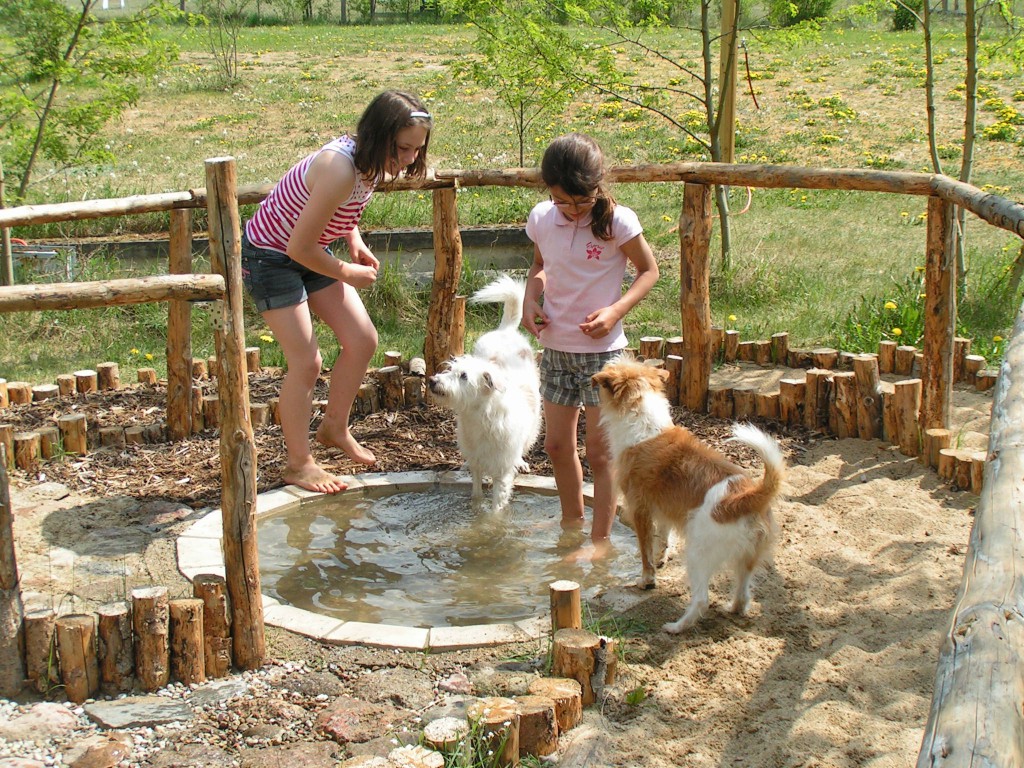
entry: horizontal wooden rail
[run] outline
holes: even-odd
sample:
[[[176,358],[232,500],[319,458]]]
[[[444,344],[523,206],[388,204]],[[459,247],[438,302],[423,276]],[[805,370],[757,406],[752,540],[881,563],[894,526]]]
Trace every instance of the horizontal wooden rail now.
[[[10,227],[66,221],[81,220],[184,209],[206,208],[206,189],[196,189],[178,192],[62,203],[31,205],[0,209],[0,227]],[[264,184],[238,188],[238,204],[257,204],[268,195],[273,185]]]
[[[934,194],[973,213],[987,222],[999,228],[1010,231],[1024,238],[1024,206],[1000,196],[985,192],[971,185],[948,177],[936,175],[931,178]]]
[[[173,300],[206,301],[222,299],[225,293],[225,280],[220,274],[185,274],[102,281],[0,287],[0,312],[30,311],[34,310],[90,308]]]
[[[1024,721],[1020,704],[1024,697],[1024,584],[1024,490],[1020,481],[1024,473],[1024,385],[1019,378],[1024,369],[1024,310],[1022,306],[1004,359],[993,400],[988,453],[984,480],[965,559],[964,575],[940,651],[931,707],[917,764],[918,768],[967,768],[971,766],[1014,767],[1024,765]]]
[[[906,194],[924,196],[933,194],[931,174],[871,170],[812,168],[793,166],[691,162],[614,166],[608,174],[610,181],[626,183],[663,182],[685,182],[709,185],[745,186],[768,188],[838,189]],[[502,170],[436,170],[434,176],[437,181],[450,180],[460,186],[541,186],[542,182],[538,169],[506,169]]]
[[[911,172],[847,169],[809,168],[776,165],[679,162],[615,167],[609,171],[610,181],[625,183],[681,182],[750,187],[843,190],[940,197],[966,209],[993,225],[1024,238],[1024,206],[946,176]],[[171,210],[178,208],[206,208],[206,189],[195,189],[190,191],[58,204],[22,206],[0,210],[0,228]],[[508,187],[541,187],[542,182],[537,168],[514,168],[497,170],[431,170],[425,179],[397,179],[382,186],[383,191],[491,186]],[[238,186],[238,204],[257,204],[270,192],[272,184]]]

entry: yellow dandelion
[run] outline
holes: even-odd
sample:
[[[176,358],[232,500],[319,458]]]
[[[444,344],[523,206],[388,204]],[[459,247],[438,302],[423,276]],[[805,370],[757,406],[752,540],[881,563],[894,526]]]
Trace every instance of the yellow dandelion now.
[[[130,351],[131,356],[132,355],[138,355],[141,351],[136,348],[132,348]]]
[[[884,305],[884,310],[896,310],[897,306],[895,302],[891,301],[887,301]]]
[[[905,218],[909,216],[909,212],[905,211],[901,211],[900,216],[904,218]]]
[[[730,322],[734,322],[737,320],[737,316],[733,314],[729,314],[728,319]]]
[[[145,355],[145,359],[149,361],[153,361],[154,357],[152,353],[146,353]]]
[[[893,336],[894,336],[898,337],[902,335],[902,331],[899,327],[894,327],[891,332]]]
[[[667,215],[662,215],[662,220],[666,222],[671,222],[672,218],[671,217]]]
[[[274,339],[271,335],[264,334],[259,337],[261,341],[265,342],[270,343],[274,341]]]
[[[927,267],[923,266],[919,266],[915,267],[915,272],[916,272],[920,273],[925,271]]]
[[[996,335],[994,336],[993,337],[993,342],[995,343],[999,343],[1003,341],[1004,340],[1002,336],[1000,335]]]

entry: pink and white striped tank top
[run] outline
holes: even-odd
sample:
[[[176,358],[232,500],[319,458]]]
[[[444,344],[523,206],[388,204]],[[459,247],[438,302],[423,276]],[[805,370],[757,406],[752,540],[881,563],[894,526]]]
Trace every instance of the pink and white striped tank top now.
[[[348,136],[341,136],[305,158],[290,169],[275,186],[246,224],[245,231],[249,242],[258,247],[270,249],[285,253],[295,224],[309,198],[309,190],[305,182],[307,169],[320,152],[329,151],[337,152],[353,160],[356,147],[353,139]],[[375,187],[364,179],[357,171],[355,184],[351,196],[335,212],[319,239],[320,245],[326,247],[356,226],[369,202]]]

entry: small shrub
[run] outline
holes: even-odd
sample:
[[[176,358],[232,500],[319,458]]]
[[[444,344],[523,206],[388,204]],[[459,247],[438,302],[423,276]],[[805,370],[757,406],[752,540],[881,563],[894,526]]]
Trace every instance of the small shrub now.
[[[917,24],[918,16],[922,8],[922,0],[901,0],[893,3],[892,29],[895,31],[911,31],[915,29]]]
[[[631,0],[629,7],[630,20],[635,24],[660,23],[669,23],[671,15],[671,5],[663,0]]]
[[[769,0],[769,17],[773,24],[785,27],[790,27],[805,22],[823,18],[828,16],[832,9],[835,0]]]

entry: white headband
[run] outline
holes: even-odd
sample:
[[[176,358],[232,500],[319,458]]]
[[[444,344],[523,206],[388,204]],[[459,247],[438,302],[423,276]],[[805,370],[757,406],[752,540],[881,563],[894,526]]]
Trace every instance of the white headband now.
[[[432,119],[430,113],[423,111],[412,111],[410,114],[410,118],[419,118]]]

